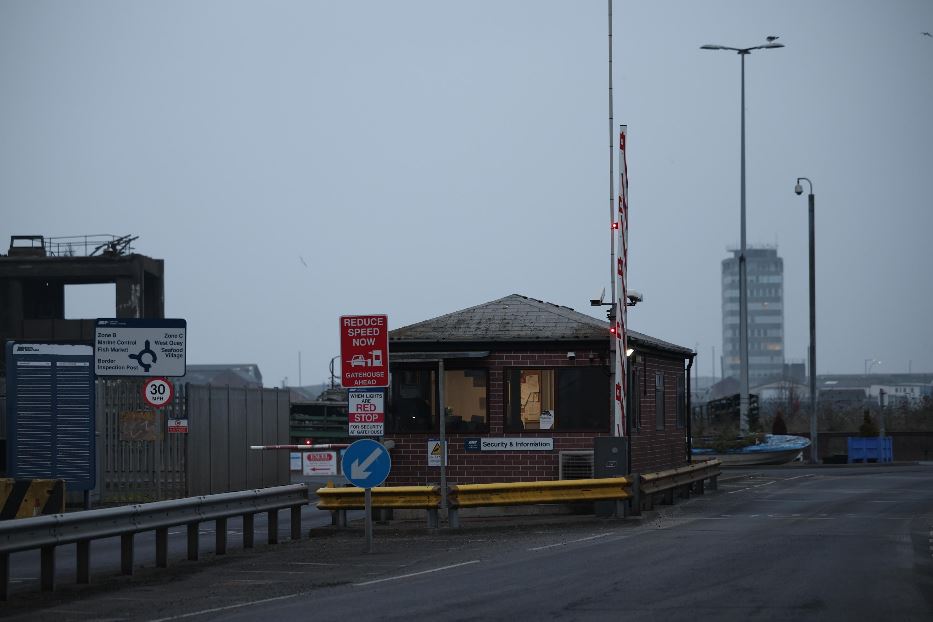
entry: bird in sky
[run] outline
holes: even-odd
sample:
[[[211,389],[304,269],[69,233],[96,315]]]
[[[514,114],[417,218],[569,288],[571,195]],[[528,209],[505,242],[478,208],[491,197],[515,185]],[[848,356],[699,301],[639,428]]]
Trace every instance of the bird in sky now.
[[[299,259],[303,266],[307,268],[308,266],[303,257],[299,255]]]
[[[925,36],[933,38],[933,34],[932,34],[929,32],[923,32],[921,33],[924,37]]]
[[[772,36],[767,36],[766,39],[768,43],[772,43],[781,37],[777,36],[770,35]]]

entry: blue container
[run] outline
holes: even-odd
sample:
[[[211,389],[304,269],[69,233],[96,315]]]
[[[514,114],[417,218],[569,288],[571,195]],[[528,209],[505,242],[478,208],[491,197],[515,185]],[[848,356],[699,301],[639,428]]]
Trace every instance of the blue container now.
[[[893,446],[891,437],[848,437],[848,463],[867,462],[872,461],[880,463],[893,461]]]

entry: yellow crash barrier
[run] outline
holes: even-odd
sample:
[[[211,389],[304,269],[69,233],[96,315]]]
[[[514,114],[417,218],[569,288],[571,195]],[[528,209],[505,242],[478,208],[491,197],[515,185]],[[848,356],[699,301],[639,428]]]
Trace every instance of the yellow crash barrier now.
[[[557,503],[581,501],[618,500],[630,498],[632,480],[624,477],[608,478],[527,482],[451,485],[449,498],[451,507],[470,507]]]
[[[439,508],[441,499],[438,486],[398,486],[396,487],[380,487],[372,488],[372,507],[390,509],[426,509]],[[316,491],[320,500],[317,505],[318,509],[336,511],[341,510],[364,509],[364,489],[355,487],[335,487],[330,483]]]

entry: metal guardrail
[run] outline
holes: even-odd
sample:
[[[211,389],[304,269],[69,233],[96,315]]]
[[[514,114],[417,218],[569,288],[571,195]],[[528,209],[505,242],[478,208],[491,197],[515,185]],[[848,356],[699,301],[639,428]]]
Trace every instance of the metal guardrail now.
[[[147,531],[156,531],[156,566],[164,568],[168,566],[168,527],[187,525],[188,560],[198,560],[198,540],[199,524],[205,521],[216,520],[215,554],[226,554],[227,535],[226,522],[229,517],[243,516],[243,546],[250,549],[254,543],[254,514],[268,512],[268,544],[278,543],[278,509],[291,509],[291,539],[300,539],[300,508],[309,502],[307,485],[296,484],[269,488],[209,495],[182,499],[6,521],[0,524],[0,600],[8,599],[9,583],[9,555],[14,552],[39,549],[41,566],[40,587],[46,592],[54,589],[55,565],[55,548],[60,545],[76,543],[77,584],[90,583],[90,544],[93,539],[121,536],[121,571],[125,576],[133,574],[134,534]]]
[[[659,493],[665,493],[665,503],[673,503],[673,494],[677,488],[693,488],[698,494],[703,494],[705,487],[704,481],[709,480],[709,488],[714,491],[717,487],[717,479],[720,474],[721,460],[714,459],[663,471],[639,475],[638,496],[646,499],[649,509],[653,506],[653,496]],[[640,499],[634,509],[637,514],[640,508]]]
[[[435,529],[438,525],[438,509],[442,500],[438,485],[426,486],[377,487],[371,489],[371,506],[375,509],[425,509],[428,514],[428,526]],[[317,494],[320,500],[317,505],[318,509],[336,511],[335,520],[338,526],[346,526],[346,510],[364,509],[364,489],[355,487],[334,487],[331,482],[327,485],[318,489]]]
[[[459,508],[491,506],[503,506],[609,500],[623,500],[633,497],[631,489],[633,481],[630,477],[629,477],[506,483],[474,484],[456,485],[450,487],[449,500],[449,523],[452,528],[459,528]]]
[[[672,504],[673,494],[679,488],[689,488],[702,495],[707,479],[710,489],[716,489],[721,464],[719,460],[708,460],[691,465],[663,471],[624,477],[547,481],[452,485],[448,492],[448,520],[451,528],[459,528],[459,508],[599,501],[630,501],[623,507],[620,502],[615,511],[616,515],[639,514],[643,498],[651,506],[655,495],[663,492]],[[372,488],[372,507],[383,509],[397,508],[424,509],[428,511],[428,526],[434,528],[438,527],[438,509],[440,505],[440,494],[437,486],[398,486]],[[346,510],[364,508],[364,492],[362,488],[350,487],[336,488],[329,484],[316,491],[320,499],[317,508],[335,512],[335,525],[346,527]]]

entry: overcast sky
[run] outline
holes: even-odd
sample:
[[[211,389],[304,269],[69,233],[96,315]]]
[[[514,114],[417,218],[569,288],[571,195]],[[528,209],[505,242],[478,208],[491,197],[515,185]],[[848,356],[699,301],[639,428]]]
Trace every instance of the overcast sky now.
[[[165,260],[167,316],[188,319],[188,363],[258,363],[268,385],[297,384],[299,351],[305,385],[325,381],[329,359],[339,353],[338,317],[342,314],[385,312],[394,328],[518,292],[602,316],[587,303],[609,284],[607,2],[476,1],[472,2],[3,1],[0,13],[0,235],[134,234],[136,251]],[[792,192],[797,176],[812,178],[816,195],[818,372],[862,373],[866,359],[880,360],[875,372],[933,371],[933,36],[933,2],[925,0],[615,2],[614,8],[615,122],[629,125],[630,221],[630,286],[646,297],[628,316],[633,329],[698,350],[701,375],[712,374],[711,348],[722,354],[720,262],[739,241],[739,56],[700,50],[702,43],[753,46],[776,34],[787,48],[753,53],[746,61],[748,242],[775,245],[784,259],[786,358],[803,361],[808,343],[807,201]],[[112,314],[113,303],[69,292],[70,318]]]

